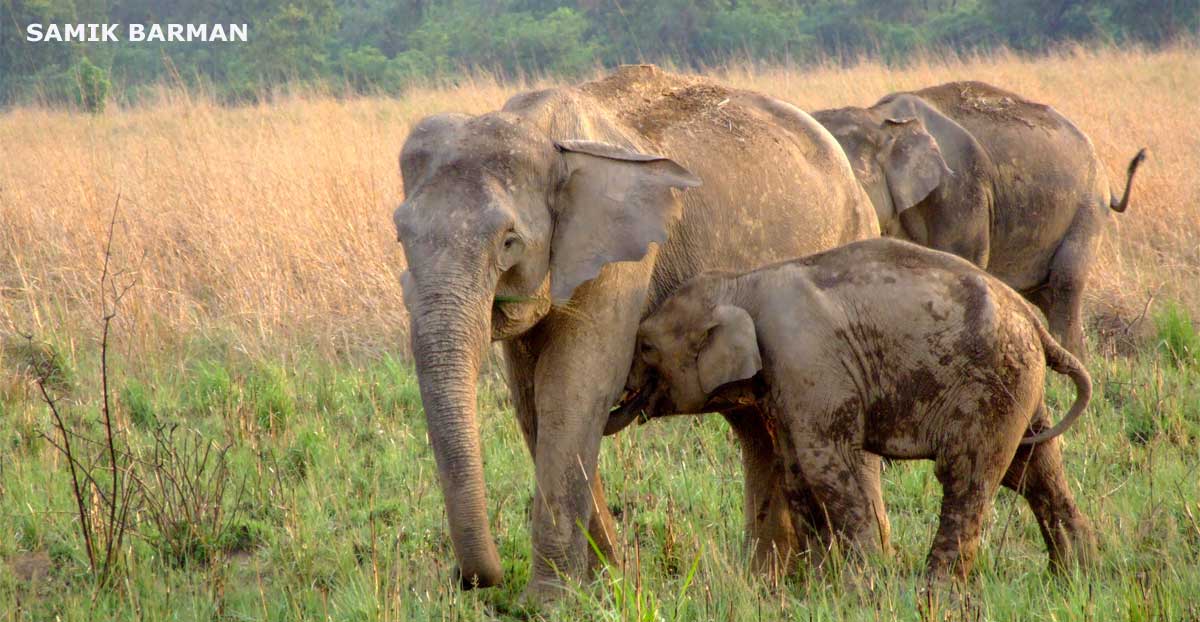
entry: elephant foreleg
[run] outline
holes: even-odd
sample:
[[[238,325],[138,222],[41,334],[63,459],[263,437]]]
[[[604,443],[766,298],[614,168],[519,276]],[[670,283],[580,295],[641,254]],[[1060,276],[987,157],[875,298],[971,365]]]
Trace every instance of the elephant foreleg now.
[[[816,531],[823,521],[815,511],[798,530],[792,519],[789,500],[785,491],[783,464],[779,457],[761,411],[755,405],[724,413],[741,446],[744,481],[744,513],[747,544],[751,551],[751,563],[755,571],[766,574],[786,574],[793,566],[797,557],[811,546],[810,540],[820,541]],[[802,506],[815,508],[815,504],[806,504],[799,500]]]
[[[533,511],[533,569],[527,596],[535,599],[552,598],[564,579],[585,578],[590,546],[583,526],[587,526],[603,549],[614,550],[615,534],[597,472],[598,452],[610,409],[623,391],[632,360],[636,332],[645,298],[645,289],[649,276],[645,264],[618,268],[612,267],[586,287],[598,293],[577,293],[570,312],[554,313],[541,324],[533,382],[536,418],[535,469],[537,486]]]
[[[958,183],[954,189],[936,193],[917,206],[901,213],[899,218],[903,229],[909,240],[939,250],[957,255],[986,270],[990,262],[990,235],[992,219],[990,194],[979,184],[969,183]]]
[[[745,492],[745,521],[748,543],[752,548],[752,562],[756,571],[767,573],[790,571],[801,556],[807,555],[812,562],[820,563],[824,550],[832,543],[832,533],[825,513],[807,486],[787,485],[783,456],[789,451],[780,446],[768,429],[765,415],[756,407],[748,407],[724,413],[742,448]],[[863,452],[859,475],[860,483],[874,513],[881,549],[885,553],[890,552],[890,526],[882,496],[881,476],[882,460],[878,455]]]
[[[535,395],[535,371],[537,359],[528,343],[521,339],[515,339],[504,343],[507,377],[519,426],[532,458],[536,460],[537,434],[537,413]],[[601,477],[597,470],[591,481],[591,497],[594,501],[592,514],[588,526],[588,534],[596,549],[588,547],[589,569],[596,569],[601,562],[597,552],[611,563],[620,564],[620,550],[615,539],[615,520],[607,504]]]

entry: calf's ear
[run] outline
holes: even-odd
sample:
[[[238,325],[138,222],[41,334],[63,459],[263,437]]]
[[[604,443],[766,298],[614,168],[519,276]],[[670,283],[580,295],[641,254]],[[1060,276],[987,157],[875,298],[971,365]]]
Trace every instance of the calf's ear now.
[[[753,320],[744,309],[731,305],[718,305],[713,311],[713,322],[697,355],[697,366],[701,390],[710,395],[723,385],[751,378],[762,369],[762,362],[758,346],[756,331]]]

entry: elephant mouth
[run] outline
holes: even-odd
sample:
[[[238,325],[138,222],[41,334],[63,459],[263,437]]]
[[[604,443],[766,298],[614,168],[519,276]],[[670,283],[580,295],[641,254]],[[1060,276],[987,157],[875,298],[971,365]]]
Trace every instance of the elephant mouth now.
[[[652,419],[662,417],[677,412],[656,379],[652,379],[644,386],[636,388],[627,387],[615,406],[610,411],[603,435],[612,435],[624,429],[636,421],[640,425]],[[766,395],[766,386],[759,373],[753,378],[726,385],[708,400],[698,412],[725,412],[760,404]]]
[[[626,388],[618,402],[609,412],[609,418],[605,426],[604,435],[613,435],[636,421],[641,425],[655,416],[652,409],[648,409],[651,399],[656,392],[654,384],[649,386],[633,389]]]
[[[760,373],[749,379],[725,385],[706,402],[704,409],[710,412],[725,412],[736,409],[760,404],[766,395],[766,387]]]
[[[492,305],[492,341],[502,341],[521,335],[538,323],[546,314],[550,307],[549,298],[539,297],[496,295]]]

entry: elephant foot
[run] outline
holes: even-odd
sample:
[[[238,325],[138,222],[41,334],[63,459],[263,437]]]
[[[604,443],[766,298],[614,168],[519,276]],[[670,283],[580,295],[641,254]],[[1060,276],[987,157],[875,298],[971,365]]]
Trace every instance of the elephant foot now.
[[[1062,575],[1076,569],[1086,569],[1094,564],[1098,554],[1096,538],[1088,520],[1080,515],[1076,515],[1064,520],[1059,526],[1046,530],[1051,532],[1046,539],[1049,547],[1051,572]]]
[[[882,583],[882,577],[877,564],[869,563],[866,559],[860,558],[843,559],[837,568],[828,568],[829,573],[836,584],[840,586],[844,597],[857,600],[863,603],[870,603],[875,602]]]
[[[552,579],[546,580],[533,579],[528,583],[518,598],[519,605],[523,608],[531,610],[542,610],[560,601],[570,593],[569,587],[561,581]]]
[[[498,572],[492,573],[471,573],[469,576],[464,574],[461,567],[457,564],[452,567],[451,572],[452,576],[461,589],[466,590],[494,587],[500,585],[503,579],[502,573]]]
[[[968,620],[983,619],[981,605],[969,591],[965,591],[965,584],[959,581],[933,581],[925,584],[923,588],[918,589],[916,595],[917,606],[922,620]]]

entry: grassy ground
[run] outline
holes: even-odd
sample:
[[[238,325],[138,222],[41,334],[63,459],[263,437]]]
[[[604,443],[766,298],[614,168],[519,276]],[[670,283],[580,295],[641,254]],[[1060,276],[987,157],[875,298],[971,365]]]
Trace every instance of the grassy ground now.
[[[394,158],[412,120],[433,111],[492,109],[520,87],[478,78],[458,85],[414,91],[400,100],[299,95],[258,107],[223,110],[202,97],[167,91],[156,104],[97,117],[28,107],[0,112],[0,479],[0,615],[16,619],[465,619],[525,617],[515,600],[529,567],[532,467],[495,370],[485,375],[480,400],[489,500],[506,572],[506,587],[464,594],[451,585],[452,552],[414,376],[404,357],[405,316],[395,275],[403,267],[388,216],[402,194]],[[1200,341],[1192,318],[1200,317],[1200,152],[1194,112],[1200,96],[1200,53],[1181,47],[1163,52],[1079,51],[1033,61],[1012,57],[929,59],[892,72],[870,62],[848,70],[733,67],[716,71],[726,81],[779,95],[806,108],[869,103],[888,91],[959,78],[985,79],[1055,105],[1090,133],[1114,180],[1139,146],[1151,146],[1130,207],[1106,238],[1089,300],[1095,404],[1065,439],[1070,481],[1100,537],[1101,561],[1084,575],[1057,579],[1048,574],[1042,540],[1024,503],[1002,491],[990,521],[975,578],[950,610],[926,612],[929,619],[1169,620],[1200,619]],[[940,491],[927,463],[896,463],[885,472],[885,490],[899,554],[877,564],[873,584],[846,591],[834,571],[767,584],[744,572],[740,472],[735,445],[720,418],[679,419],[633,428],[604,443],[601,467],[625,545],[626,559],[574,594],[547,619],[917,619],[914,587],[934,528]],[[103,436],[98,341],[99,275],[106,229],[120,196],[113,267],[136,281],[112,327],[110,384],[118,442],[139,459],[131,470],[148,485],[112,586],[94,589],[72,495],[68,462],[40,435],[54,436],[53,420],[30,379],[29,361],[53,362],[49,388],[89,460],[102,452],[84,440]],[[196,490],[172,506],[179,521],[153,521],[163,484],[154,484],[153,449],[194,447],[200,442],[229,450],[211,457]],[[1063,382],[1052,383],[1051,410],[1060,414],[1072,397]],[[155,433],[178,426],[166,446]],[[203,500],[223,480],[227,494]]]
[[[112,589],[91,588],[64,461],[37,433],[49,429],[45,411],[25,383],[5,386],[0,417],[0,525],[0,609],[13,619],[256,619],[407,620],[522,616],[515,597],[528,569],[532,470],[502,384],[492,373],[483,381],[481,417],[490,501],[508,583],[500,589],[462,593],[451,584],[451,549],[415,380],[406,362],[388,357],[334,366],[311,354],[265,362],[210,343],[193,345],[185,359],[127,361],[112,372],[123,434],[135,452],[153,446],[155,426],[179,423],[178,440],[193,434],[229,447],[230,486],[245,481],[244,491],[227,495],[221,533],[197,536],[184,548],[171,548],[153,526],[142,523],[123,555],[126,571]],[[1200,437],[1200,362],[1178,363],[1164,350],[1151,349],[1129,358],[1092,359],[1097,395],[1085,418],[1067,435],[1066,458],[1073,488],[1099,533],[1101,561],[1084,575],[1057,579],[1048,574],[1044,546],[1025,502],[1003,491],[990,518],[976,575],[955,608],[931,619],[1044,620],[1179,620],[1200,617],[1200,494],[1197,489]],[[712,416],[652,422],[605,443],[601,464],[626,550],[625,566],[609,568],[594,585],[578,590],[552,619],[577,615],[584,619],[917,619],[914,589],[936,521],[939,490],[928,463],[896,463],[885,471],[885,493],[899,551],[894,559],[878,563],[874,587],[845,592],[834,571],[770,585],[747,575],[741,551],[741,498],[737,448],[722,419]],[[94,354],[67,357],[56,390],[64,394],[72,424],[93,437],[100,436]],[[1200,346],[1195,333],[1171,323],[1165,314],[1159,316],[1164,341]],[[1060,414],[1074,397],[1065,382],[1052,384],[1051,409]]]

